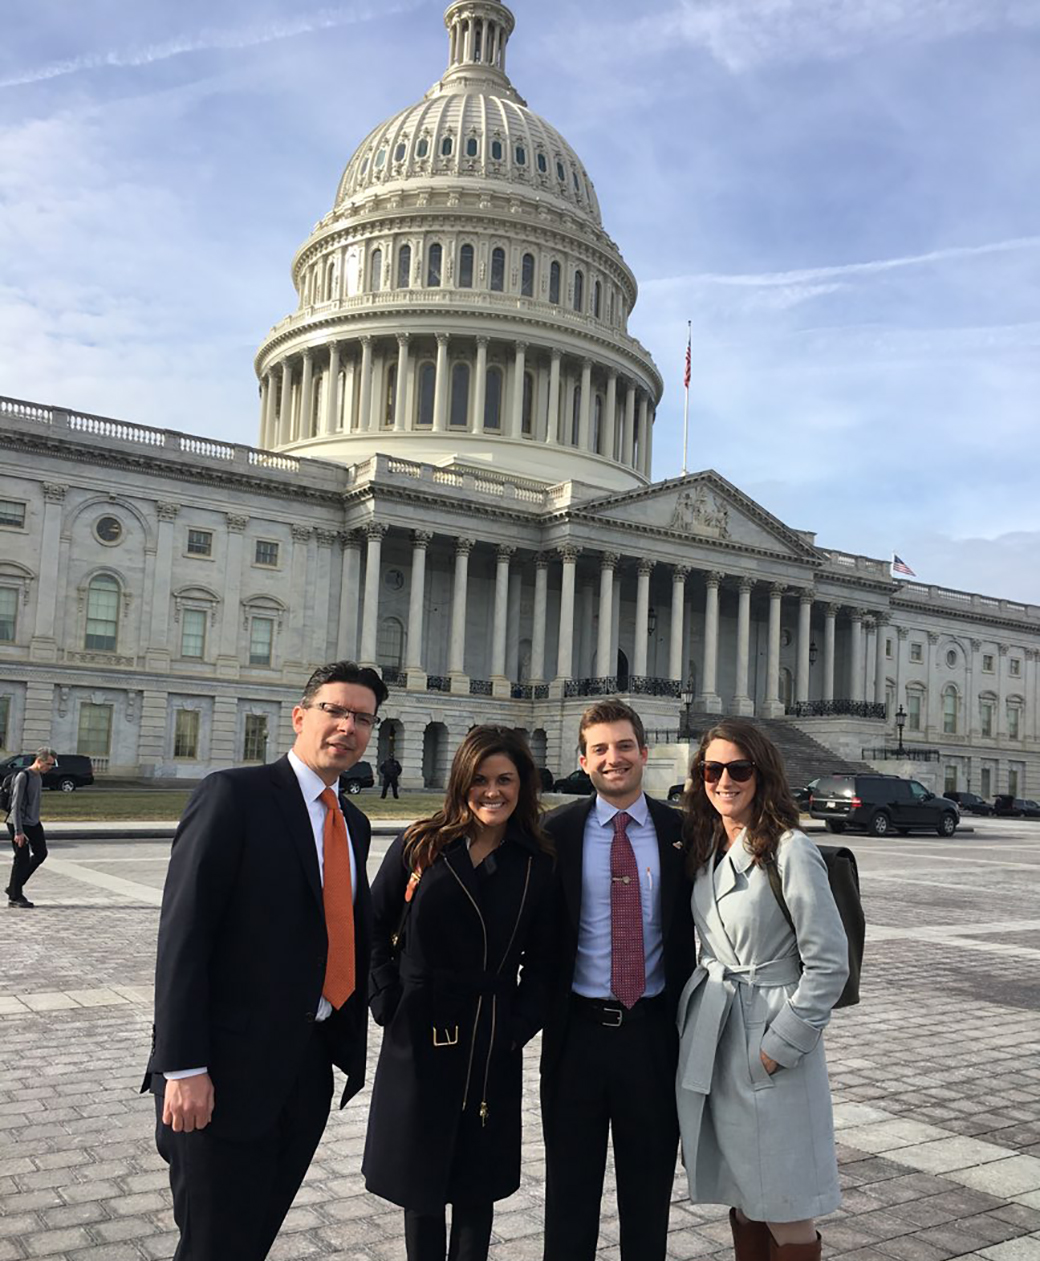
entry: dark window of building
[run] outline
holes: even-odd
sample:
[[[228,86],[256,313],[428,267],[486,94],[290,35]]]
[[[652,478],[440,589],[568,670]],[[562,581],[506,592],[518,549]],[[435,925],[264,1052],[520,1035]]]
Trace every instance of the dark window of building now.
[[[417,142],[416,151],[416,156],[419,158],[427,158],[429,151],[429,142],[427,138],[423,137]]]
[[[528,370],[524,375],[524,382],[522,412],[522,433],[526,435],[532,434],[533,430],[534,380],[534,374]]]
[[[434,363],[426,362],[421,365],[419,373],[418,426],[432,427],[434,410],[436,379],[436,369]]]
[[[455,427],[465,428],[468,422],[470,371],[468,364],[460,362],[453,365],[451,383],[450,424]]]
[[[213,535],[211,531],[194,529],[189,529],[187,537],[187,555],[201,557],[212,557],[212,549]]]
[[[474,259],[475,255],[474,248],[471,244],[465,244],[460,248],[459,261],[459,270],[458,287],[463,288],[472,288],[474,277]]]
[[[371,291],[376,292],[381,289],[382,281],[382,253],[381,249],[376,249],[371,253],[370,266],[370,287]]]
[[[505,250],[499,246],[492,251],[490,286],[491,290],[497,292],[505,291]]]
[[[450,157],[453,152],[453,136],[447,135],[442,139],[441,148],[441,154],[445,157]]]
[[[406,244],[400,247],[398,253],[398,265],[397,288],[409,288],[412,256],[411,246]]]
[[[526,165],[527,156],[525,148],[521,145],[517,145],[515,151],[515,158],[517,165],[522,166]]]
[[[575,272],[574,281],[574,310],[578,312],[582,312],[584,308],[584,276],[583,271],[579,270]]]
[[[254,563],[258,566],[271,567],[277,567],[279,560],[279,546],[278,542],[267,540],[256,540]]]
[[[427,274],[427,287],[439,287],[442,282],[442,264],[443,252],[441,244],[434,244],[429,247]]]
[[[491,151],[492,159],[496,161],[501,161],[504,153],[502,142],[496,139],[492,142]]]
[[[561,271],[560,264],[554,260],[551,266],[550,272],[549,295],[549,301],[554,304],[559,304],[560,298]]]
[[[477,137],[472,136],[467,139],[466,146],[466,155],[470,158],[477,158],[479,151],[479,141]]]
[[[522,296],[533,298],[535,290],[535,259],[532,253],[525,253],[522,260],[521,279],[521,288]]]
[[[486,378],[486,388],[483,424],[485,430],[500,430],[503,386],[503,377],[502,370],[496,366],[488,367]]]

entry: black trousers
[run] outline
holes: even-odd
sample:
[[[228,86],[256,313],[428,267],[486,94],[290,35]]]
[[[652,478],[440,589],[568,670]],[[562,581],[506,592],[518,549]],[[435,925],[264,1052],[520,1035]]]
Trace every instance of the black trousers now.
[[[328,1119],[333,1086],[331,1062],[320,1025],[316,1025],[299,1073],[272,1130],[245,1142],[216,1137],[209,1127],[190,1134],[176,1133],[162,1122],[163,1096],[157,1092],[157,1148],[169,1165],[175,1220],[182,1235],[173,1261],[261,1261],[266,1257],[307,1171]],[[214,1107],[221,1107],[218,1087]]]
[[[595,1261],[609,1132],[612,1136],[620,1223],[620,1255],[623,1261],[665,1261],[670,1200],[676,1164],[679,1135],[675,1096],[676,1032],[664,1000],[642,1000],[648,1003],[646,1014],[615,1029],[596,1024],[572,1004],[566,1036],[557,1062],[542,1083],[542,1111],[547,1165],[544,1261]]]
[[[8,820],[7,827],[11,837],[14,856],[8,894],[10,898],[15,899],[22,895],[24,886],[38,868],[46,859],[48,853],[44,831],[41,824],[23,824],[26,844],[19,847],[14,844],[14,825]]]
[[[450,1238],[448,1241],[444,1209],[438,1214],[422,1214],[406,1209],[404,1214],[407,1261],[444,1261],[447,1254],[447,1261],[487,1261],[493,1217],[493,1204],[488,1202],[476,1205],[453,1205]]]
[[[392,789],[393,793],[394,799],[399,799],[398,786],[398,780],[395,776],[394,778],[384,778],[383,788],[382,789],[381,798],[386,798],[388,789]]]

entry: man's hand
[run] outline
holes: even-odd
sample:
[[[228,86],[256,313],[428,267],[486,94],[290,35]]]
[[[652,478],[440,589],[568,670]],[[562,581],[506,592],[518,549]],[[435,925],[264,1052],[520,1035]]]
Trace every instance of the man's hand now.
[[[760,1059],[768,1074],[773,1075],[780,1067],[779,1063],[760,1050]]]
[[[214,1089],[212,1080],[208,1073],[166,1082],[163,1113],[163,1123],[170,1126],[176,1132],[190,1133],[205,1128],[211,1120],[214,1106]]]
[[[13,839],[15,846],[20,847],[24,846],[26,843],[26,835],[23,833],[16,833]]]

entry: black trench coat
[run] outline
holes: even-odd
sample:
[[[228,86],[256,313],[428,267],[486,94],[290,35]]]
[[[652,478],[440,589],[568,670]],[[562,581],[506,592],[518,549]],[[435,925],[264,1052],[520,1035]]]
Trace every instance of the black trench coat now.
[[[463,839],[450,845],[424,873],[415,890],[396,955],[390,940],[400,927],[409,872],[404,863],[402,836],[393,841],[372,887],[374,923],[370,1007],[385,1032],[374,1082],[363,1167],[368,1190],[396,1204],[424,1213],[437,1212],[447,1203],[485,1203],[510,1196],[520,1184],[522,1048],[543,1025],[552,963],[552,860],[531,837],[511,827],[501,845],[475,870]]]

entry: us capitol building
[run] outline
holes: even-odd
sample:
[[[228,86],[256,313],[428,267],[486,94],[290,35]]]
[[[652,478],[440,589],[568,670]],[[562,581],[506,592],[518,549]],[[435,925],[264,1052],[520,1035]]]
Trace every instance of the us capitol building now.
[[[91,755],[101,773],[197,777],[218,766],[271,759],[291,744],[290,710],[313,665],[340,656],[379,666],[392,689],[371,761],[395,749],[406,786],[442,786],[453,748],[474,722],[496,721],[527,729],[537,761],[561,775],[575,766],[577,717],[592,695],[628,696],[657,735],[656,787],[673,778],[686,750],[668,752],[689,712],[785,718],[848,758],[895,743],[895,712],[903,710],[907,749],[933,751],[914,770],[934,786],[1040,796],[1040,607],[891,579],[888,561],[825,550],[810,532],[787,526],[712,470],[654,484],[650,479],[654,425],[663,379],[647,350],[627,332],[638,284],[605,228],[590,175],[565,138],[527,106],[506,75],[514,15],[497,0],[458,0],[447,8],[448,66],[426,97],[371,130],[345,168],[332,205],[292,260],[297,307],[265,336],[254,361],[262,395],[256,449],[21,400],[0,399],[0,746],[15,752],[44,743]]]

